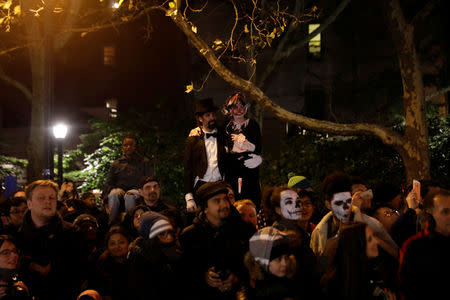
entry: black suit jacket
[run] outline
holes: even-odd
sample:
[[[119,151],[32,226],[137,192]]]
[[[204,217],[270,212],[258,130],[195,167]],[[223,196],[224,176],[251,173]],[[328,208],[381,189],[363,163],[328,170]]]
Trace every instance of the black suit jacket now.
[[[184,162],[184,187],[185,193],[193,193],[194,183],[196,176],[202,178],[206,172],[208,166],[207,157],[204,139],[204,134],[198,136],[191,136],[186,139]],[[222,130],[218,130],[217,141],[217,155],[219,171],[223,177],[224,175],[226,153],[225,146],[225,138]]]

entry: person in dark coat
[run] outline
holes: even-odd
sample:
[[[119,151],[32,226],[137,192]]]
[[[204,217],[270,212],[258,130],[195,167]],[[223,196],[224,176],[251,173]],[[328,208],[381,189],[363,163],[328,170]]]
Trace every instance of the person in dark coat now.
[[[129,264],[127,258],[129,244],[131,243],[131,238],[126,230],[119,225],[114,225],[108,231],[105,238],[106,249],[98,259],[96,263],[96,271],[89,280],[88,288],[98,291],[105,299],[120,300],[130,299],[130,289],[128,284]]]
[[[395,300],[397,291],[395,277],[395,269],[393,270],[389,260],[384,260],[379,254],[378,241],[369,225],[361,222],[354,222],[356,223],[343,224],[339,229],[337,237],[329,240],[327,250],[333,248],[329,255],[331,258],[323,275],[321,280],[321,284],[325,299],[344,300],[376,299],[379,300]],[[336,245],[329,248],[331,242]]]
[[[298,285],[304,284],[294,280],[294,276],[297,271],[298,265],[290,247],[289,236],[273,227],[269,226],[258,231],[250,238],[249,245],[249,251],[245,256],[244,263],[250,275],[250,283],[246,290],[245,295],[247,299],[269,299],[273,300],[292,299],[300,299],[299,296],[305,293],[303,289],[308,287]]]
[[[248,250],[248,240],[252,233],[242,229],[248,226],[240,217],[237,211],[230,216],[230,204],[227,198],[227,187],[221,182],[203,184],[198,190],[196,195],[201,211],[192,224],[183,230],[180,236],[180,242],[182,246],[184,264],[186,268],[186,275],[187,284],[190,288],[187,292],[189,299],[203,298],[208,299],[235,299],[236,291],[240,288],[238,283],[248,281],[248,275],[242,263],[245,254]]]
[[[128,257],[130,264],[129,283],[133,294],[132,299],[174,299],[181,298],[185,291],[181,286],[185,279],[182,270],[182,259],[181,248],[175,236],[174,228],[167,218],[161,214],[152,211],[148,211],[143,214],[141,218],[140,228],[140,236],[130,244]],[[174,288],[174,283],[177,283],[178,288]]]
[[[57,213],[57,203],[58,187],[56,183],[48,180],[37,180],[26,187],[27,203],[29,211],[25,215],[23,223],[18,233],[18,244],[22,252],[21,268],[24,281],[37,300],[44,299],[74,299],[80,292],[80,287],[84,277],[83,271],[87,264],[87,251],[80,233],[78,233],[73,225],[62,220]]]
[[[103,192],[103,198],[107,198],[110,211],[109,216],[109,223],[111,224],[120,222],[120,216],[122,205],[123,204],[127,212],[133,208],[136,204],[135,202],[139,194],[137,190],[138,184],[140,179],[145,176],[154,176],[154,171],[153,162],[148,158],[138,153],[138,139],[133,136],[126,136],[122,142],[122,156],[111,164],[107,178],[105,190]]]
[[[229,120],[225,128],[225,132],[227,151],[227,167],[225,171],[225,180],[230,183],[235,193],[236,200],[245,199],[251,199],[256,205],[258,211],[260,207],[261,191],[259,177],[259,166],[262,161],[261,153],[262,151],[262,141],[260,128],[258,124],[255,120],[248,118],[247,114],[250,103],[242,93],[237,92],[228,97],[223,108],[223,112]]]
[[[450,191],[440,188],[431,189],[423,201],[423,209],[433,217],[425,230],[410,238],[404,243],[401,252],[399,274],[399,278],[400,292],[405,300],[418,299],[439,299],[448,292],[448,271],[450,267]]]

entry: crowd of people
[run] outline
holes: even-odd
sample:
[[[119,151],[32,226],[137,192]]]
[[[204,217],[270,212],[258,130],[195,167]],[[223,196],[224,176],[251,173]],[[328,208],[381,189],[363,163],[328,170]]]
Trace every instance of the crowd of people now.
[[[163,195],[163,189],[150,160],[138,153],[138,140],[131,136],[124,137],[122,145],[122,157],[112,164],[103,193],[99,196],[90,191],[80,193],[75,182],[66,180],[59,186],[51,180],[37,180],[16,191],[1,202],[0,259],[0,299],[112,299],[356,299],[439,299],[446,294],[447,272],[450,266],[450,192],[429,181],[416,182],[406,189],[387,182],[371,188],[364,180],[336,170],[322,179],[320,195],[305,176],[293,176],[282,186],[260,187],[258,169],[261,162],[261,137],[256,122],[247,118],[248,102],[242,94],[236,93],[228,98],[223,109],[230,119],[222,131],[215,123],[217,109],[210,99],[198,101],[195,114],[199,125],[187,136],[184,161],[185,207]],[[322,204],[329,212],[318,214],[318,204]]]

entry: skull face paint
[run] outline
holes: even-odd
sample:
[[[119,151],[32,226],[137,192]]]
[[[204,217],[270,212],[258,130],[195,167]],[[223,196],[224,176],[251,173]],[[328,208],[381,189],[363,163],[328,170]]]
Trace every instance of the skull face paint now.
[[[280,205],[281,215],[285,218],[291,220],[297,220],[300,218],[301,214],[301,202],[298,196],[297,192],[296,192],[292,190],[285,190],[280,193]]]
[[[351,193],[349,192],[341,192],[333,195],[333,197],[331,201],[331,206],[334,216],[340,221],[345,224],[349,223],[350,219],[351,211],[351,204],[352,200]]]

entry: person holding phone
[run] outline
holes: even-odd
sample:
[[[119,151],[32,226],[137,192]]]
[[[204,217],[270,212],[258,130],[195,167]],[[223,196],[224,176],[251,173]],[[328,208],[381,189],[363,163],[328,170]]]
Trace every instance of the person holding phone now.
[[[398,245],[402,245],[409,238],[422,231],[426,228],[426,223],[431,221],[431,217],[427,212],[423,210],[423,200],[430,188],[438,186],[436,182],[429,180],[413,180],[412,184],[409,186],[405,201],[407,205],[407,209],[402,213],[400,215],[396,221],[392,224],[390,232],[392,237]]]

